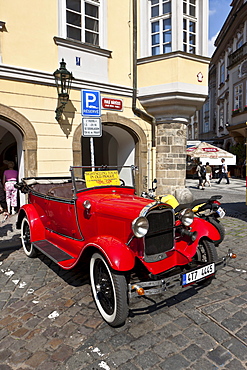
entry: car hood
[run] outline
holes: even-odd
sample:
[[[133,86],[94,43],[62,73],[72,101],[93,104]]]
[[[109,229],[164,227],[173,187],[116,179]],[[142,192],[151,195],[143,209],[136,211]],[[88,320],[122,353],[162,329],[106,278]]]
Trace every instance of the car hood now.
[[[110,194],[91,194],[86,198],[92,203],[92,211],[101,214],[107,214],[108,216],[121,217],[132,219],[134,219],[139,216],[142,210],[150,204],[153,203],[153,200],[147,199],[131,194],[122,194],[114,192]]]

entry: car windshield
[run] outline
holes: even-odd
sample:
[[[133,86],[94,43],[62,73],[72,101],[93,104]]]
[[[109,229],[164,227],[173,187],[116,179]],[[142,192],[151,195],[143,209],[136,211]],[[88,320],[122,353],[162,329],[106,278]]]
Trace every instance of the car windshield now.
[[[135,174],[138,169],[134,166],[94,166],[96,167],[88,166],[72,166],[70,169],[73,182],[74,182],[75,190],[77,192],[86,188],[90,188],[104,186],[126,186],[135,187]]]

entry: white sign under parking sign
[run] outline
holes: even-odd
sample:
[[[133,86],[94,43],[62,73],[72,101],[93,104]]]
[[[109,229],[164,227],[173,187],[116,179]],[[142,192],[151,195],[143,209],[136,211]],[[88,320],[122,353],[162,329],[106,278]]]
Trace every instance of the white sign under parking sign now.
[[[82,121],[82,136],[85,137],[101,137],[102,135],[102,128],[101,119],[99,118],[83,118]]]

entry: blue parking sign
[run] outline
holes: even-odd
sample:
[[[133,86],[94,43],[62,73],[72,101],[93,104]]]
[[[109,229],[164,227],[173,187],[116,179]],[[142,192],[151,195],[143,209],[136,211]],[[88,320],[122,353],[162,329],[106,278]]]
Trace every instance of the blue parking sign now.
[[[100,93],[99,91],[85,90],[81,90],[81,112],[82,116],[100,117],[101,115],[101,100]]]

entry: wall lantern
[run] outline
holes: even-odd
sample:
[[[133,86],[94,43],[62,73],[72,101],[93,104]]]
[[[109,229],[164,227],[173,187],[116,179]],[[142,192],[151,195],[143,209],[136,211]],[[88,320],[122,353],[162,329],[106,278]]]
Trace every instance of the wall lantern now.
[[[59,102],[60,104],[56,109],[55,111],[56,115],[56,120],[59,121],[63,112],[64,108],[67,103],[69,99],[69,94],[73,77],[71,72],[69,72],[66,68],[66,64],[63,58],[60,64],[60,68],[56,70],[53,74],[53,75],[55,79],[57,89]]]

